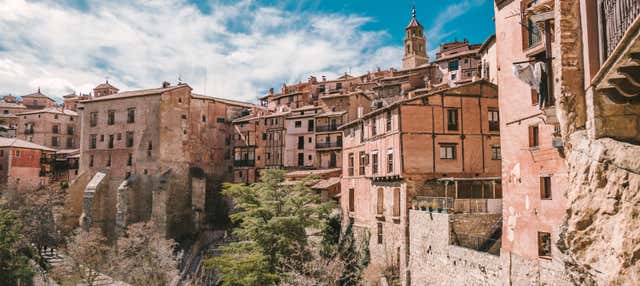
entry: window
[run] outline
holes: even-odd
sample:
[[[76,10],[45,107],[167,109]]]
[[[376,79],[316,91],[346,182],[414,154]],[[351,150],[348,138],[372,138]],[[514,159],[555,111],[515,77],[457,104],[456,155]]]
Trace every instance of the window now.
[[[357,175],[364,176],[365,174],[366,157],[365,152],[361,151],[359,154],[359,174]]]
[[[72,149],[73,147],[73,138],[69,137],[68,137],[66,142],[66,146],[68,149]]]
[[[107,124],[109,125],[113,125],[115,122],[115,111],[111,110],[109,110],[108,113]]]
[[[382,244],[383,242],[383,226],[381,222],[377,223],[377,242],[378,244]]]
[[[352,187],[348,192],[348,206],[349,212],[354,212],[354,190]]]
[[[132,166],[132,162],[133,158],[131,153],[129,153],[128,156],[127,162],[127,166]]]
[[[53,137],[51,138],[52,140],[52,146],[56,147],[60,145],[59,144],[58,137]]]
[[[107,167],[110,167],[111,165],[111,154],[108,154],[108,158],[106,164]]]
[[[0,150],[0,157],[3,157],[4,155],[4,150]]]
[[[348,176],[354,176],[354,155],[353,153],[349,153],[348,156]]]
[[[151,141],[148,142],[147,155],[149,157],[151,157],[152,152],[153,148],[152,143]]]
[[[308,160],[311,161],[312,159],[312,155],[308,155]]]
[[[372,162],[373,160],[372,169],[372,174],[378,174],[378,155],[377,153],[373,153],[372,156]]]
[[[449,71],[457,71],[459,68],[459,64],[458,60],[453,60],[455,61],[451,61],[448,63],[448,67]]]
[[[54,119],[59,119],[59,118],[58,114],[55,114],[54,117]]]
[[[499,112],[496,110],[490,110],[488,111],[489,127],[489,131],[499,131]]]
[[[526,19],[527,24],[526,27],[527,40],[527,44],[526,48],[530,48],[535,46],[539,44],[541,41],[541,34],[539,30],[536,26],[530,19]],[[532,0],[534,1],[530,1],[527,5],[526,4],[527,8],[534,6],[537,2],[537,0]]]
[[[448,109],[447,112],[447,129],[450,131],[457,131],[458,129],[458,110],[456,109]]]
[[[312,137],[308,137],[308,143],[312,143]]]
[[[371,130],[372,136],[376,136],[377,134],[377,121],[375,117],[371,120],[371,127],[372,125]]]
[[[134,133],[130,131],[128,131],[125,136],[126,138],[126,147],[133,147],[134,143]]]
[[[388,132],[392,130],[392,115],[391,111],[387,111],[386,116],[386,131]]]
[[[378,188],[377,191],[377,215],[383,215],[384,213],[384,191],[382,188]]]
[[[97,135],[93,134],[91,135],[90,136],[89,149],[95,149],[97,144],[96,145],[97,139]]]
[[[393,192],[393,216],[395,217],[399,217],[400,215],[400,190],[399,188],[395,188]]]
[[[339,82],[337,83],[336,84],[336,89],[338,90],[342,89],[342,84],[343,83]]]
[[[262,133],[262,140],[267,140],[267,134],[266,133]]]
[[[59,132],[59,126],[57,125],[53,125],[52,128],[52,133],[54,134],[58,134]]]
[[[204,123],[206,123],[206,116],[204,115],[201,116],[201,121]]]
[[[21,154],[19,150],[16,150],[15,153],[15,157],[18,158],[19,158]]]
[[[304,136],[299,136],[298,139],[298,149],[304,149]]]
[[[89,167],[93,167],[94,163],[94,156],[92,155],[90,155],[89,166]]]
[[[301,121],[295,121],[295,128],[301,128]]]
[[[454,81],[457,79],[457,74],[455,73],[451,73],[451,80]]]
[[[298,153],[298,166],[304,166],[304,153]]]
[[[392,174],[393,172],[393,151],[390,149],[387,154],[387,172],[388,174]]]
[[[100,137],[100,142],[104,142],[104,134],[101,134]]]
[[[131,108],[127,109],[127,123],[134,123],[135,121],[135,113],[136,109],[134,108]]]
[[[313,131],[314,129],[314,120],[308,120],[308,131]]]
[[[216,117],[216,122],[219,123],[225,123],[225,119],[223,118],[218,117],[217,119]]]
[[[491,146],[491,159],[494,160],[501,160],[501,147],[498,145],[493,145],[495,146]]]
[[[360,137],[359,141],[362,142],[363,142],[364,138],[364,124],[360,124]]]
[[[440,147],[440,159],[453,160],[457,159],[456,158],[456,145],[454,144],[441,144]]]
[[[547,176],[542,176],[544,177],[540,177],[540,189],[541,199],[546,200],[551,200],[552,198],[551,185],[551,177]]]
[[[74,133],[74,128],[72,126],[68,126],[67,130],[67,134],[69,135],[73,135]]]
[[[108,148],[110,149],[114,147],[114,136],[112,133],[110,136],[109,134]]]
[[[529,126],[529,147],[538,147],[539,145],[539,127],[536,125],[532,126]]]
[[[538,232],[538,255],[541,257],[551,257],[552,253],[551,252],[551,237],[550,233],[546,232]]]

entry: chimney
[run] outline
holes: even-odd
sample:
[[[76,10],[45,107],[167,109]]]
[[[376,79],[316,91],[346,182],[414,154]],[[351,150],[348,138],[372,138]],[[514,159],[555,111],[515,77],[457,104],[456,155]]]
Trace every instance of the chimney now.
[[[168,88],[170,85],[170,83],[166,81],[165,80],[162,84],[162,88]]]
[[[326,81],[326,76],[324,75],[323,74],[322,79],[323,82]]]
[[[272,87],[270,88],[269,89],[269,94],[272,95],[274,94],[274,88]]]

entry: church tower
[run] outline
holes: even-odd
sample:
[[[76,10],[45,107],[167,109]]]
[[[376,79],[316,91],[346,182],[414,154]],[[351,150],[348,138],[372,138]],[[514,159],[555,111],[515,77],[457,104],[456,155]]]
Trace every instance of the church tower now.
[[[426,52],[426,40],[423,33],[424,29],[422,25],[416,20],[416,11],[415,6],[412,9],[412,18],[410,24],[405,28],[406,32],[404,42],[404,46],[403,69],[411,69],[420,66],[429,62]]]

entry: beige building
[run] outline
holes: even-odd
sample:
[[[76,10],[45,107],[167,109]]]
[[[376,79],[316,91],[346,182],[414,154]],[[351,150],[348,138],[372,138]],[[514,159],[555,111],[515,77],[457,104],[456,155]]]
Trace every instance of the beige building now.
[[[101,95],[80,102],[80,113],[83,122],[81,140],[80,180],[84,180],[86,188],[78,190],[83,194],[81,223],[84,228],[95,224],[102,226],[112,237],[130,223],[153,218],[159,222],[159,231],[173,237],[192,231],[210,220],[211,212],[205,204],[208,195],[218,191],[218,182],[230,180],[232,167],[230,134],[232,121],[256,108],[252,104],[194,94],[187,84],[170,85],[165,82],[160,88],[112,93],[107,90],[118,90],[107,86],[105,91],[96,88],[95,93]]]
[[[55,107],[48,107],[43,109],[17,113],[17,132],[16,137],[24,140],[55,149],[75,149],[79,148],[80,128],[80,121],[77,113],[71,110]]]

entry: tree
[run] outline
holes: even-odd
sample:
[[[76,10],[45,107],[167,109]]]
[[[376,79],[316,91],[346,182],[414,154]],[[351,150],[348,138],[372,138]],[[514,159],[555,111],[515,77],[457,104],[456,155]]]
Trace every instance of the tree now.
[[[261,174],[262,181],[249,186],[236,184],[226,184],[223,194],[232,197],[236,212],[230,216],[232,221],[240,225],[234,229],[234,234],[241,240],[223,248],[223,254],[207,262],[218,267],[224,285],[257,285],[266,285],[278,282],[290,268],[303,264],[290,262],[301,262],[309,259],[308,252],[308,229],[320,227],[330,208],[330,204],[322,204],[319,196],[307,186],[308,179],[294,185],[288,184],[283,184],[285,171],[279,170],[264,170]],[[238,273],[242,273],[251,279],[239,279]]]
[[[0,203],[0,281],[5,285],[10,285],[29,284],[34,274],[34,272],[28,260],[33,257],[33,253],[21,234],[21,225],[17,220],[14,214],[10,211],[6,209]]]
[[[54,247],[59,243],[61,239],[57,232],[54,220],[54,206],[62,204],[63,199],[63,195],[53,190],[34,190],[22,192],[11,204],[13,210],[14,209],[17,217],[22,223],[23,227],[22,231],[26,239],[35,246],[39,253],[46,247]]]
[[[339,285],[344,286],[353,286],[357,285],[361,278],[362,271],[368,266],[370,259],[368,245],[369,237],[369,233],[365,232],[362,239],[358,242],[353,233],[353,221],[350,219],[341,237],[338,247],[338,256],[344,263],[344,269],[338,280]]]
[[[168,240],[163,238],[155,231],[152,223],[138,223],[129,225],[125,236],[117,240],[117,259],[118,263],[114,265],[113,274],[114,277],[134,285],[169,285],[172,280],[178,276],[178,257],[173,253],[176,245],[173,240]]]
[[[59,267],[54,268],[53,278],[64,285],[76,285],[82,282],[89,286],[95,285],[102,274],[100,273],[109,271],[113,257],[113,252],[111,247],[107,245],[107,240],[102,234],[100,228],[91,228],[88,232],[80,230],[77,234],[72,237],[67,244],[67,256]]]

